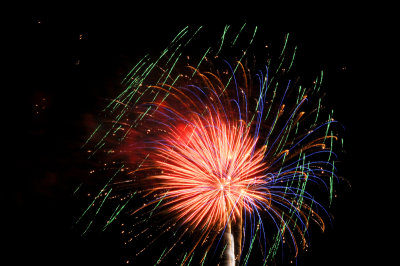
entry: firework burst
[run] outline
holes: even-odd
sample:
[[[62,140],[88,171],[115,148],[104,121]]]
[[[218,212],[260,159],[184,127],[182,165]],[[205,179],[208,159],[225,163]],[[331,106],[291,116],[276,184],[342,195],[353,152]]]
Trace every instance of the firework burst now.
[[[114,172],[77,222],[92,209],[97,214],[107,198],[115,198],[120,202],[104,226],[105,230],[124,209],[132,221],[131,241],[137,243],[144,239],[147,243],[135,254],[139,256],[162,238],[169,243],[153,263],[161,263],[178,246],[187,241],[178,263],[187,264],[196,259],[203,264],[222,257],[230,264],[248,264],[256,238],[260,246],[261,263],[273,260],[280,244],[286,242],[296,258],[299,248],[304,249],[308,246],[307,235],[311,220],[324,231],[325,225],[322,215],[330,219],[326,211],[314,198],[307,188],[312,187],[325,188],[332,199],[336,155],[331,148],[338,137],[334,135],[331,125],[334,121],[331,114],[321,123],[321,101],[317,98],[318,106],[308,104],[309,98],[315,98],[320,88],[323,73],[315,80],[310,88],[304,88],[283,77],[292,69],[296,50],[289,56],[286,50],[287,38],[275,69],[269,64],[255,75],[250,72],[245,50],[240,58],[231,62],[220,59],[224,46],[234,47],[244,27],[227,43],[229,26],[226,26],[216,48],[207,48],[196,64],[183,64],[183,50],[199,32],[202,26],[191,32],[188,27],[183,29],[157,59],[153,60],[146,56],[136,64],[123,81],[124,90],[103,110],[111,122],[100,124],[84,145],[93,145],[91,156],[95,153],[108,154],[107,159],[120,167],[111,167]],[[132,208],[125,208],[134,198],[143,205],[131,204]],[[257,27],[250,36],[248,48],[253,42]],[[85,233],[92,223],[91,219]]]

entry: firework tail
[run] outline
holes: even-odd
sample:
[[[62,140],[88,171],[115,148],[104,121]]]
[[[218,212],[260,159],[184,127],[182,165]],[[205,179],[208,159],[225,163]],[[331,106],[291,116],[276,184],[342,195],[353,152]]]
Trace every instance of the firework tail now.
[[[242,243],[243,225],[243,210],[240,211],[242,212],[235,225],[233,232],[235,236],[234,241],[235,239],[234,245],[235,243],[235,260],[239,265],[241,255],[242,247]]]
[[[232,230],[232,226],[231,222],[229,222],[226,229],[224,236],[226,243],[226,247],[223,256],[223,265],[230,266],[235,266],[235,251],[234,253],[235,247],[235,243],[233,234]]]
[[[242,217],[240,216],[237,220],[236,222],[231,221],[228,223],[226,231],[224,235],[227,247],[226,248],[223,257],[223,265],[232,266],[239,265],[241,253],[242,235],[243,228]]]
[[[224,238],[226,247],[223,254],[222,259],[222,265],[231,266],[239,265],[241,253],[242,236],[243,228],[243,224],[242,220],[243,210],[241,210],[241,214],[236,221],[229,220],[227,224],[225,233],[224,234]]]

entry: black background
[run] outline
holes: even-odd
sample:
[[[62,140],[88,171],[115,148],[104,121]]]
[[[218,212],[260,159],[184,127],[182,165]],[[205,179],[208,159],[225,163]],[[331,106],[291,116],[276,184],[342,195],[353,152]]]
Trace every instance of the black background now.
[[[117,95],[120,81],[136,61],[147,52],[160,52],[184,25],[202,24],[222,30],[225,24],[241,25],[246,22],[269,30],[271,43],[281,45],[285,33],[290,32],[293,43],[298,45],[298,63],[305,68],[304,72],[318,75],[323,68],[325,76],[323,88],[328,93],[327,100],[335,111],[335,118],[345,126],[344,139],[346,152],[341,159],[341,172],[352,186],[341,186],[332,210],[334,216],[333,227],[323,234],[313,234],[310,251],[300,255],[298,265],[347,265],[384,264],[391,254],[386,246],[392,245],[385,238],[392,235],[390,222],[395,220],[385,208],[390,201],[388,193],[383,192],[395,176],[386,174],[388,160],[386,120],[394,113],[389,110],[388,98],[395,97],[392,90],[385,82],[390,67],[384,61],[392,55],[388,51],[390,44],[389,22],[380,21],[358,9],[339,8],[299,14],[295,16],[284,11],[272,18],[275,11],[254,6],[245,10],[230,11],[202,10],[196,13],[195,7],[178,10],[172,5],[154,10],[150,6],[129,9],[125,7],[96,11],[90,8],[84,9],[78,5],[67,10],[63,7],[30,10],[23,18],[22,28],[17,32],[15,57],[16,75],[12,86],[17,93],[15,100],[21,107],[15,118],[15,151],[13,171],[8,177],[12,187],[10,219],[12,225],[7,229],[11,236],[9,243],[13,265],[32,263],[40,265],[119,265],[129,251],[121,247],[117,234],[106,232],[83,237],[71,228],[83,208],[71,194],[87,171],[86,157],[79,148],[89,132],[87,125],[99,110],[106,99]]]

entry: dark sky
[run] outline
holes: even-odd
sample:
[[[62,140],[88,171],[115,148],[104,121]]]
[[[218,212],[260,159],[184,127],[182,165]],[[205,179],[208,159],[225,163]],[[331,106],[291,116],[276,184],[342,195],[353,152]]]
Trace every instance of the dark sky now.
[[[149,52],[159,53],[185,24],[204,24],[221,29],[227,23],[258,25],[267,29],[271,41],[280,44],[286,32],[291,32],[292,41],[299,46],[299,63],[312,73],[317,73],[322,68],[326,76],[323,88],[327,91],[329,102],[335,110],[336,117],[346,128],[344,135],[346,153],[342,156],[342,172],[351,184],[351,188],[343,187],[333,208],[334,219],[333,226],[323,234],[317,234],[313,239],[311,251],[302,255],[299,260],[299,265],[364,265],[372,259],[386,259],[378,253],[382,252],[381,238],[389,228],[384,228],[380,220],[385,214],[378,200],[381,196],[375,179],[380,178],[379,164],[385,164],[384,153],[379,140],[385,136],[379,129],[385,114],[383,99],[390,97],[389,90],[376,76],[382,74],[376,69],[383,67],[380,58],[386,58],[382,36],[387,36],[380,29],[386,25],[372,23],[366,16],[354,17],[350,10],[341,15],[325,17],[322,11],[314,20],[307,15],[309,23],[300,26],[293,17],[290,24],[287,20],[265,20],[244,14],[219,17],[214,11],[210,16],[215,19],[206,19],[203,14],[195,16],[184,15],[171,17],[171,13],[157,12],[145,12],[141,9],[122,13],[112,10],[99,13],[73,8],[71,12],[62,12],[62,8],[52,13],[34,9],[26,16],[17,41],[22,48],[19,52],[18,77],[14,85],[23,87],[18,96],[21,104],[21,127],[17,126],[21,135],[18,145],[24,152],[16,155],[17,167],[16,174],[10,177],[13,190],[11,198],[12,205],[12,230],[11,249],[17,252],[13,259],[23,265],[29,262],[37,262],[41,265],[101,265],[107,261],[111,266],[121,262],[120,254],[126,254],[126,250],[119,249],[118,235],[106,233],[82,237],[71,228],[82,206],[71,194],[87,171],[88,164],[79,147],[89,132],[86,125],[99,110],[106,99],[116,95],[119,82],[138,58]]]

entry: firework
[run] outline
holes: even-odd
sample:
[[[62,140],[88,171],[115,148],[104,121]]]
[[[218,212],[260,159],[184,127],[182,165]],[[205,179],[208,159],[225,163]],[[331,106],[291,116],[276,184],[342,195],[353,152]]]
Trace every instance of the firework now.
[[[263,71],[252,73],[246,55],[254,40],[257,28],[250,32],[246,48],[236,60],[222,60],[224,49],[234,49],[244,33],[245,24],[236,34],[228,35],[229,25],[224,28],[222,36],[215,47],[207,47],[198,55],[196,63],[184,54],[186,48],[200,33],[202,27],[195,29],[183,28],[158,58],[152,59],[147,55],[136,64],[123,81],[124,90],[102,111],[106,119],[94,131],[84,146],[92,145],[89,156],[94,158],[96,154],[105,154],[112,173],[78,221],[90,211],[97,215],[107,199],[119,202],[104,226],[104,231],[123,211],[128,214],[126,220],[131,221],[130,240],[135,247],[144,240],[146,244],[135,253],[139,257],[148,250],[157,251],[156,243],[164,240],[168,242],[152,264],[162,263],[172,253],[178,253],[178,246],[183,248],[178,262],[185,265],[196,259],[202,264],[222,259],[229,265],[248,263],[257,238],[260,248],[261,264],[273,260],[279,247],[285,242],[296,258],[299,249],[306,249],[308,245],[307,235],[310,222],[325,230],[324,216],[329,217],[326,210],[315,200],[310,188],[325,189],[332,201],[335,173],[333,143],[339,139],[333,132],[332,112],[321,122],[322,110],[321,101],[317,96],[322,82],[323,72],[308,89],[288,79],[296,53],[296,47],[291,54],[287,50],[288,34],[275,68],[269,60]],[[93,224],[91,219],[84,232]],[[308,102],[316,99],[316,104]]]

